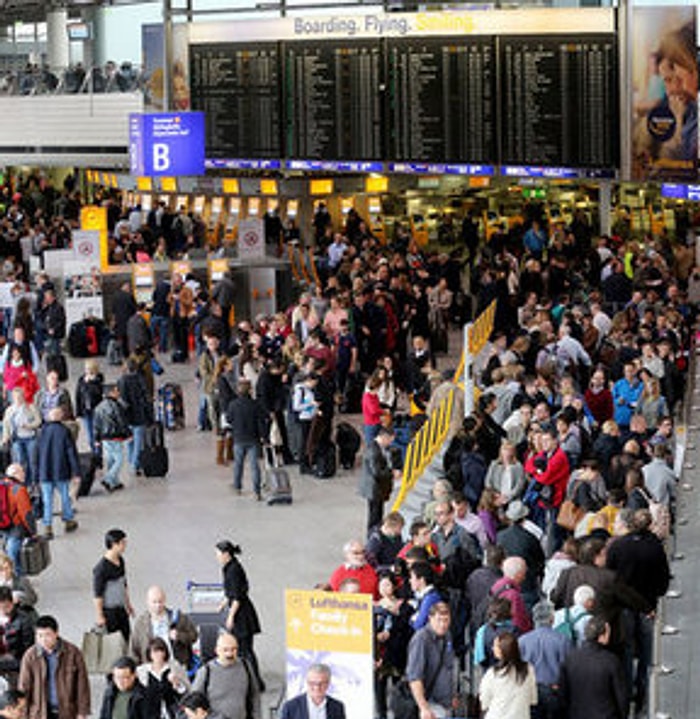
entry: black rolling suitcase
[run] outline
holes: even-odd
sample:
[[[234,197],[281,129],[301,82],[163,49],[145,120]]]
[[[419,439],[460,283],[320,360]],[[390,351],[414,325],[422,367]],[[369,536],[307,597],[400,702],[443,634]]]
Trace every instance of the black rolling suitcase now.
[[[79,497],[84,497],[89,495],[95,479],[96,473],[100,463],[98,457],[91,452],[83,452],[79,454],[80,476],[80,482],[77,495]]]
[[[278,455],[274,449],[268,446],[264,448],[264,499],[269,506],[278,505],[287,505],[292,504],[292,489],[288,472],[280,466]]]
[[[357,414],[362,412],[362,398],[364,391],[364,382],[361,374],[357,374],[348,376],[340,409],[340,413],[351,414]]]
[[[147,428],[145,435],[144,446],[141,453],[140,460],[140,465],[146,477],[164,477],[168,474],[169,468],[169,455],[164,443],[164,438],[163,425],[159,422],[157,422]]]
[[[352,425],[346,422],[341,422],[337,425],[336,432],[336,443],[338,448],[339,462],[343,469],[352,469],[355,465],[356,457],[361,445],[361,435]]]
[[[334,442],[328,442],[317,449],[314,468],[314,473],[317,478],[328,479],[335,476],[337,469],[337,448]]]

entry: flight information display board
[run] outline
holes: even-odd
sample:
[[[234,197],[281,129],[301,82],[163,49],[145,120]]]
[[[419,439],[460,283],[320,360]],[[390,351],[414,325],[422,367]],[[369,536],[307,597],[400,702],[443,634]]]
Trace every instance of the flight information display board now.
[[[585,35],[577,38],[570,36],[509,37],[499,38],[501,77],[500,107],[501,127],[501,160],[502,164],[545,165],[576,167],[615,167],[619,161],[619,132],[617,54],[615,38],[611,35]]]
[[[290,42],[285,48],[285,144],[287,157],[323,160],[373,160],[382,158],[382,112],[381,83],[382,61],[380,43],[374,41],[328,42]]]
[[[190,72],[192,108],[206,112],[206,154],[208,158],[282,158],[281,133],[281,98],[279,45],[275,43],[219,43],[219,44],[190,45]]]
[[[391,39],[387,41],[388,63],[389,133],[388,151],[390,159],[421,162],[493,162],[496,154],[495,82],[496,78],[495,47],[492,39],[484,37]]]

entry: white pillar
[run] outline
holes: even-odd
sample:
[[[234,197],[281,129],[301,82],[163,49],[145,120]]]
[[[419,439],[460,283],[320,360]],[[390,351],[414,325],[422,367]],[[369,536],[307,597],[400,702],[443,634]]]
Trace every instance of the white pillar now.
[[[469,417],[474,411],[474,394],[475,390],[474,377],[474,359],[470,352],[470,335],[473,324],[469,323],[464,326],[463,342],[464,364],[464,418]]]
[[[66,8],[56,8],[50,10],[47,14],[47,54],[49,67],[55,73],[64,69],[70,64],[70,51],[68,34],[67,30],[68,12]]]

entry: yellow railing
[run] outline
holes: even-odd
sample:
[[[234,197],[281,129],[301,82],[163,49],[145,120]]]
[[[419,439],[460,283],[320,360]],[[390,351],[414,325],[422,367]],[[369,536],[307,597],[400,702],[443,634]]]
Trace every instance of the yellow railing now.
[[[443,399],[415,436],[407,448],[404,463],[401,487],[392,509],[397,512],[408,493],[413,487],[445,440],[449,430],[456,389],[452,389]]]
[[[465,390],[462,382],[466,357],[463,351],[453,381],[459,388],[452,388],[434,410],[408,446],[406,452],[400,489],[392,508],[393,511],[398,511],[405,499],[443,444],[449,432],[456,392]],[[470,354],[475,355],[483,349],[492,333],[496,306],[495,300],[477,318],[470,329],[469,336],[469,346]],[[478,398],[478,390],[475,385],[475,402]]]

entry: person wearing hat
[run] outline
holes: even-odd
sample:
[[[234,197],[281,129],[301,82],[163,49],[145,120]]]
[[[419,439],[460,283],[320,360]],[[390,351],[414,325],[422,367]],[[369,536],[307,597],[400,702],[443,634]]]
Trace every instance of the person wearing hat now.
[[[17,690],[5,689],[0,696],[0,718],[7,719],[26,719],[27,715],[27,704],[25,694],[21,691]]]
[[[506,510],[506,517],[510,523],[509,527],[500,531],[497,536],[497,543],[504,548],[507,557],[521,557],[526,565],[526,573],[520,589],[527,607],[531,607],[538,601],[538,580],[543,576],[545,561],[544,552],[539,541],[523,524],[530,512],[527,507],[521,500],[512,500]]]
[[[17,573],[21,574],[20,552],[23,539],[36,534],[36,524],[28,491],[25,486],[25,471],[21,464],[13,463],[7,467],[4,477],[0,482],[0,492],[6,494],[7,502],[2,504],[7,507],[7,526],[0,530],[0,534],[5,542],[5,550],[15,566]]]

